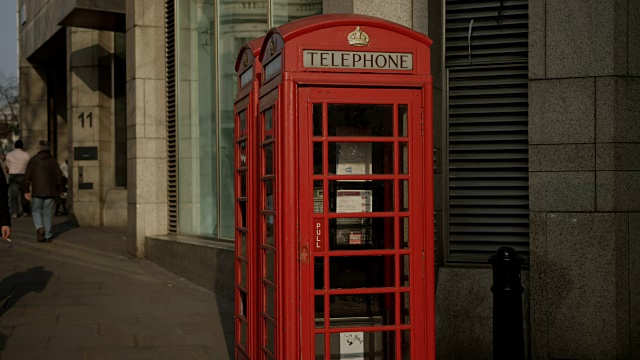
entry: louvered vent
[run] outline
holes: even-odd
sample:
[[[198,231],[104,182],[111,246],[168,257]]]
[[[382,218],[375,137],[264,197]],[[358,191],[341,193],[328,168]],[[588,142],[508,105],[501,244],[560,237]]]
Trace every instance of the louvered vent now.
[[[529,252],[528,149],[528,75],[527,56],[528,38],[527,13],[528,5],[526,0],[481,1],[461,0],[446,0],[446,49],[445,57],[448,81],[448,155],[449,203],[447,261],[451,263],[487,263],[487,258],[501,246],[509,246],[528,259]]]
[[[168,180],[168,229],[169,233],[176,233],[178,225],[178,215],[177,210],[178,206],[177,171],[177,146],[176,91],[176,65],[175,42],[175,0],[166,0],[166,36],[167,90],[167,136]]]
[[[528,199],[528,79],[527,64],[496,67],[468,67],[449,70],[449,261],[472,261],[486,262],[488,257],[500,246],[511,246],[523,255],[528,254],[528,218],[529,214]]]
[[[528,0],[497,0],[489,1],[467,0],[446,0],[446,56],[445,60],[448,67],[458,65],[471,65],[507,63],[521,61],[526,62],[528,57]]]

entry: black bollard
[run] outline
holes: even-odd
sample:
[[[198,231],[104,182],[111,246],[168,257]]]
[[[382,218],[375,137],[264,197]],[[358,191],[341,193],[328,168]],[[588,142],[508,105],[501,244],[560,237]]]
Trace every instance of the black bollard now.
[[[495,254],[488,258],[493,268],[493,284],[491,288],[493,295],[493,360],[524,360],[522,301],[523,288],[521,284],[521,266],[524,260],[514,249],[507,247],[500,247]]]

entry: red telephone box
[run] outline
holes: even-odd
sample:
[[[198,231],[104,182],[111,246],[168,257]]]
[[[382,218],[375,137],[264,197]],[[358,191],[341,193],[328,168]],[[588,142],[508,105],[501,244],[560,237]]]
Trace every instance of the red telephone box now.
[[[258,180],[257,175],[258,168],[255,164],[257,153],[257,132],[256,115],[261,68],[258,57],[263,38],[259,38],[242,45],[235,67],[238,77],[238,87],[234,107],[235,118],[234,122],[235,152],[234,162],[235,170],[235,288],[235,359],[254,359],[257,349],[255,344],[257,331],[257,306],[258,300],[256,291],[257,285],[257,236],[255,204]]]
[[[430,39],[408,28],[380,19],[366,16],[333,14],[310,17],[270,29],[258,53],[262,68],[255,115],[256,136],[246,140],[255,144],[255,157],[247,156],[247,183],[255,182],[255,194],[246,199],[247,228],[239,227],[238,236],[252,234],[255,264],[247,264],[247,271],[254,271],[255,288],[239,295],[241,304],[243,295],[255,299],[255,313],[245,316],[250,348],[238,358],[267,359],[435,359],[432,137],[432,82],[430,74]]]

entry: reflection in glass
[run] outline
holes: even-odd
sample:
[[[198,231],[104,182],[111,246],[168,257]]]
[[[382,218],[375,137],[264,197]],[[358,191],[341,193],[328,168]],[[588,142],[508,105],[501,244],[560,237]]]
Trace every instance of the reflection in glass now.
[[[393,105],[344,104],[328,104],[328,126],[329,136],[393,136]]]
[[[274,208],[274,197],[273,180],[266,180],[264,181],[265,191],[265,205],[264,209],[269,210],[273,210]]]
[[[402,355],[402,360],[409,360],[411,359],[411,355],[410,351],[411,347],[411,336],[410,330],[402,330],[401,333]]]
[[[322,168],[323,170],[323,144],[320,142],[317,142],[313,143],[313,162],[314,174],[318,175],[323,173]]]
[[[264,156],[265,166],[264,175],[271,175],[274,173],[273,170],[274,159],[273,156],[273,144],[269,144],[265,146],[264,147]]]
[[[244,171],[239,173],[240,183],[240,195],[241,197],[245,197],[247,196],[246,193],[246,171],[245,173]]]
[[[408,211],[409,209],[409,181],[407,180],[402,180],[399,182],[400,190],[400,211]]]
[[[244,228],[246,228],[247,218],[246,220],[247,215],[247,211],[246,210],[247,206],[246,202],[238,202],[240,212],[238,216],[240,217],[240,226]]]
[[[216,116],[215,64],[213,57],[212,48],[200,45],[216,43],[213,28],[215,23],[214,0],[178,0],[176,4],[179,15],[176,31],[176,51],[184,56],[177,56],[176,77],[178,144],[178,228],[181,233],[214,236],[220,236],[218,225],[222,225],[229,230],[225,237],[230,238],[234,237],[233,175],[233,124],[234,118],[232,110],[228,118],[230,132],[228,138],[229,157],[225,160],[228,166],[227,192],[230,196],[225,204],[227,217],[221,219],[220,200],[218,189],[219,169],[223,164],[219,162],[220,146],[217,139]],[[236,89],[235,79],[229,88]]]
[[[247,131],[246,112],[247,114],[246,110],[242,110],[242,111],[238,113],[240,125],[240,134],[242,135],[246,135]]]
[[[264,250],[266,260],[265,269],[265,279],[266,279],[272,282],[275,282],[275,253],[273,250],[267,249],[268,250]]]
[[[265,220],[266,234],[266,244],[270,246],[274,246],[274,221],[275,217],[272,215],[268,215],[264,216]]]
[[[329,174],[346,175],[390,174],[394,173],[393,165],[394,158],[393,143],[389,142],[330,142],[328,150],[329,170]]]
[[[269,110],[264,111],[263,118],[263,140],[267,140],[272,138],[274,137],[273,128],[273,118],[272,109],[267,109]]]
[[[322,296],[315,296],[314,304],[315,310],[315,327],[318,328],[324,328],[324,296],[320,295]]]
[[[400,142],[399,145],[399,157],[400,155],[399,164],[399,173],[402,174],[409,174],[409,160],[408,147],[408,143],[404,142]]]
[[[240,342],[239,340],[240,345],[244,347],[246,350],[247,346],[247,325],[244,321],[240,321]]]
[[[395,259],[393,255],[378,255],[376,256],[351,256],[349,257],[337,256],[329,258],[329,285],[331,289],[363,288],[384,287],[394,287],[394,269]]]
[[[395,325],[395,293],[384,293],[380,294],[337,295],[330,296],[330,319],[340,318],[363,319],[370,319],[373,323],[369,325]],[[331,326],[333,328],[337,327],[352,326],[346,322],[342,323],[338,322],[334,324],[332,321]]]
[[[266,306],[265,310],[266,314],[273,318],[275,318],[275,291],[273,287],[269,286],[265,286],[266,288]]]
[[[402,287],[409,287],[410,285],[410,272],[409,255],[401,255],[400,258],[400,267],[402,272],[400,278],[400,282]]]
[[[324,344],[325,335],[323,334],[316,334],[315,337],[315,351],[316,359],[320,360],[324,360],[325,358],[324,356],[325,352],[325,342]]]
[[[312,107],[313,115],[312,114],[313,122],[313,136],[322,136],[323,134],[323,130],[322,113],[323,105],[321,104],[313,104],[313,109]]]
[[[393,198],[393,180],[372,180],[370,181],[329,181],[329,204],[331,212],[344,213],[379,212],[388,212],[393,211],[394,207]]]
[[[359,353],[359,359],[376,359],[395,360],[395,350],[396,346],[395,339],[395,331],[380,331],[378,332],[362,332],[334,333],[330,334],[330,350],[332,359],[341,359],[341,344],[347,342],[362,342],[362,353]]]
[[[407,217],[401,217],[400,220],[400,248],[403,249],[408,249],[410,248],[409,227],[409,218]]]
[[[406,105],[398,105],[398,136],[401,137],[408,137],[408,106]]]
[[[247,237],[246,233],[242,232],[240,233],[241,245],[240,243],[241,251],[241,256],[245,258],[246,258],[247,250]]]
[[[410,293],[408,292],[403,292],[405,293],[400,293],[400,297],[401,307],[400,312],[401,310],[401,320],[402,324],[410,324]]]
[[[329,220],[329,244],[330,250],[352,250],[375,249],[394,249],[394,243],[393,231],[394,223],[393,218],[341,218]]]
[[[266,340],[266,348],[273,354],[275,351],[275,325],[273,321],[269,320],[265,320],[266,322],[266,333],[265,335],[267,339]]]
[[[241,271],[240,269],[241,275],[241,281],[240,285],[246,288],[247,286],[247,281],[246,283],[247,277],[247,263],[243,260],[244,261],[240,261],[241,267]]]
[[[324,196],[323,181],[319,180],[316,180],[313,182],[314,186],[314,213],[318,214],[319,213],[324,213],[324,202],[323,204]]]
[[[271,22],[272,26],[278,26],[301,18],[319,14],[322,14],[323,6],[322,0],[299,0],[295,1],[285,0],[271,0]]]
[[[314,280],[315,286],[313,287],[317,290],[323,290],[324,288],[324,258],[322,257],[316,257],[314,261]]]

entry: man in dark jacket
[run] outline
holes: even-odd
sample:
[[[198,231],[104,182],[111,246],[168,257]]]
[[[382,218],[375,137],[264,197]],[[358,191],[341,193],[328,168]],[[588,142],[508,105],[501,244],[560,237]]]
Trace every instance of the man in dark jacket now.
[[[34,224],[36,229],[36,237],[38,242],[49,242],[52,236],[51,230],[52,224],[53,206],[59,190],[59,186],[62,181],[62,173],[57,162],[51,155],[49,151],[49,142],[40,139],[38,146],[38,153],[29,160],[24,180],[25,198],[31,201],[31,205]]]

